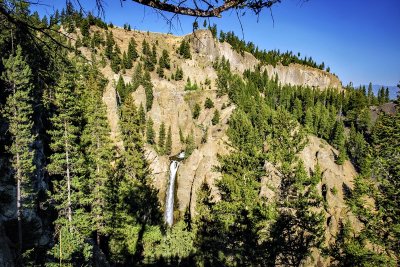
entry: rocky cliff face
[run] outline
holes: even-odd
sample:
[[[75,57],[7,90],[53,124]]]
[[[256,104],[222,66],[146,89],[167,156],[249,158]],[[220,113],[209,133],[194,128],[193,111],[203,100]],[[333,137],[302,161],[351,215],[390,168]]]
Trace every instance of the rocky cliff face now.
[[[162,49],[167,49],[170,53],[172,70],[166,73],[167,78],[178,67],[183,68],[184,76],[183,81],[175,81],[167,79],[161,79],[153,73],[152,78],[154,99],[152,108],[146,115],[154,121],[154,129],[157,135],[162,122],[172,130],[172,154],[177,154],[186,147],[181,141],[179,131],[185,136],[193,134],[196,147],[191,155],[180,164],[177,177],[175,216],[182,216],[187,210],[195,217],[196,192],[204,181],[208,183],[217,197],[218,193],[214,185],[220,174],[213,171],[213,167],[218,164],[217,155],[229,153],[228,139],[226,135],[227,122],[231,113],[235,109],[234,105],[228,105],[229,101],[227,97],[217,98],[215,82],[217,75],[212,66],[213,61],[223,56],[229,60],[233,70],[240,73],[247,69],[252,69],[258,65],[258,60],[248,53],[241,55],[234,51],[228,43],[220,43],[213,39],[209,31],[198,31],[194,34],[178,37],[167,35],[137,32],[128,32],[114,28],[113,33],[122,51],[126,49],[130,37],[135,38],[139,52],[143,38],[152,45],[158,41],[157,51],[160,56]],[[347,218],[357,224],[356,220],[346,207],[344,198],[347,189],[353,187],[353,179],[357,172],[349,161],[340,166],[335,163],[335,156],[339,153],[324,141],[314,136],[309,136],[309,143],[299,155],[309,173],[313,172],[318,164],[324,174],[318,188],[326,204],[324,209],[326,221],[326,243],[332,242],[337,232],[340,218]],[[324,71],[294,64],[289,66],[263,66],[271,77],[277,75],[280,82],[285,84],[313,86],[321,89],[330,87],[341,88],[341,84],[338,78]],[[164,206],[168,182],[170,161],[168,156],[159,156],[154,146],[146,145],[145,150],[153,175],[153,184],[159,191],[159,201]],[[110,81],[103,98],[108,108],[108,117],[112,130],[112,135],[117,144],[122,145],[119,137],[117,103],[115,89],[115,84],[119,77],[108,66],[101,71]],[[280,183],[279,173],[273,165],[266,161],[265,167],[267,175],[263,179],[260,193],[272,200],[275,196]],[[192,48],[192,59],[186,60],[179,57],[175,52],[183,38],[190,40]],[[146,102],[144,88],[140,87],[132,94],[137,106]],[[193,92],[183,90],[188,77],[194,82],[198,83],[203,89]],[[329,260],[321,257],[319,253],[313,252],[314,261],[306,264],[329,265]],[[215,109],[221,110],[221,121],[213,127],[211,120]],[[192,111],[196,103],[202,107],[199,118],[193,120]],[[203,108],[206,97],[213,100],[215,107],[210,109]],[[128,70],[123,76],[126,83],[130,82],[133,70]],[[205,86],[206,79],[211,80],[211,86]],[[206,136],[206,142],[200,142]],[[228,107],[222,109],[223,104]]]
[[[191,40],[194,50],[199,53],[200,56],[212,61],[224,57],[230,61],[232,69],[241,73],[247,69],[252,69],[260,63],[254,56],[246,52],[242,55],[234,51],[228,43],[220,43],[213,38],[210,31],[206,30],[200,30],[186,37]],[[262,70],[265,69],[270,77],[275,77],[277,74],[279,81],[283,84],[289,84],[299,86],[301,85],[314,87],[323,89],[328,88],[336,88],[341,89],[342,87],[340,80],[334,75],[321,70],[297,64],[291,64],[288,66],[278,65],[275,67],[271,65],[262,66]]]

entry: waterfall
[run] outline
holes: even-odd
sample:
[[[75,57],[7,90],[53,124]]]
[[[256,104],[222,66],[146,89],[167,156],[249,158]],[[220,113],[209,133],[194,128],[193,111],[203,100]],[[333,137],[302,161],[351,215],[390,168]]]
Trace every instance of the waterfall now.
[[[169,185],[166,198],[166,199],[165,220],[168,225],[172,227],[174,215],[174,198],[175,180],[177,171],[180,163],[177,161],[173,160],[170,165],[170,174]]]

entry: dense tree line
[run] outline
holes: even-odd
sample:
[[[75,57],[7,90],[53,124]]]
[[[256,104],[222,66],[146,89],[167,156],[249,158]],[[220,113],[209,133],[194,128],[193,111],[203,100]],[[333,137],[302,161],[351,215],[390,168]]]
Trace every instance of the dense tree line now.
[[[160,68],[169,69],[169,56],[164,51],[158,60],[156,45],[142,44],[142,64],[136,63],[131,83],[126,85],[121,75],[116,84],[119,100],[121,141],[117,147],[110,139],[110,131],[102,98],[107,82],[99,71],[102,58],[94,49],[91,61],[84,59],[68,43],[67,39],[54,33],[63,25],[71,32],[80,27],[83,44],[96,39],[94,47],[102,46],[112,68],[117,72],[130,66],[139,57],[135,41],[131,40],[128,50],[122,54],[109,31],[103,43],[100,33],[90,31],[90,25],[107,26],[68,7],[58,15],[40,19],[37,14],[30,14],[28,5],[21,3],[16,14],[33,25],[51,25],[55,31],[51,36],[41,36],[39,40],[31,38],[31,30],[6,23],[0,25],[0,94],[5,97],[0,98],[0,184],[2,191],[0,211],[5,215],[12,204],[14,213],[1,221],[0,230],[11,240],[16,265],[87,266],[111,264],[117,266],[147,265],[160,266],[203,266],[280,265],[299,266],[310,256],[313,249],[322,249],[324,231],[323,200],[317,190],[323,172],[317,167],[309,176],[297,154],[307,143],[306,134],[314,134],[326,140],[338,150],[337,163],[341,165],[348,156],[359,172],[354,189],[348,192],[347,199],[349,206],[364,226],[361,232],[355,232],[349,222],[343,220],[335,244],[323,249],[339,266],[381,265],[397,266],[399,254],[399,163],[400,115],[381,114],[375,123],[371,122],[369,106],[386,102],[388,93],[383,89],[376,98],[370,89],[346,87],[344,91],[279,85],[277,77],[271,77],[259,68],[240,75],[231,72],[229,61],[223,58],[213,63],[218,75],[216,82],[218,96],[227,95],[236,108],[229,119],[227,133],[232,153],[219,157],[215,170],[222,174],[216,185],[220,198],[217,202],[208,185],[204,184],[199,192],[195,215],[176,213],[174,227],[166,227],[162,219],[162,207],[152,183],[151,171],[144,154],[144,142],[154,145],[160,154],[170,155],[172,148],[172,128],[165,123],[161,124],[156,138],[153,121],[146,113],[151,110],[153,95],[150,73],[158,62]],[[280,184],[273,199],[260,194],[266,163],[274,166],[280,174]],[[196,149],[194,131],[185,134],[179,129],[181,142],[188,157]],[[141,84],[145,89],[146,105],[136,106],[132,94]],[[193,110],[193,118],[198,119],[203,103],[197,103]],[[220,112],[215,108],[212,125],[220,124]],[[177,68],[175,78],[183,79],[182,69]],[[214,103],[207,99],[203,108],[213,108]],[[367,198],[373,202],[372,206],[365,205]],[[50,37],[64,45],[59,47]]]
[[[282,52],[279,50],[262,50],[257,47],[253,42],[246,42],[235,35],[235,33],[231,31],[226,33],[221,30],[218,38],[219,42],[226,42],[230,44],[234,50],[243,55],[245,51],[253,55],[264,64],[269,64],[275,66],[279,63],[285,66],[294,63],[304,65],[323,70],[330,71],[330,68],[326,66],[324,62],[317,64],[311,57],[307,57],[301,58],[301,54],[299,53],[296,54],[291,51]]]

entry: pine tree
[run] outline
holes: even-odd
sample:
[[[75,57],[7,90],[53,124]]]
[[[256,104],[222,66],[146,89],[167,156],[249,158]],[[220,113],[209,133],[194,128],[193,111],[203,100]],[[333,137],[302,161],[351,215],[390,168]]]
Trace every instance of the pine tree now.
[[[384,97],[384,102],[386,103],[390,101],[389,90],[388,86],[387,88],[386,86]]]
[[[34,189],[32,180],[34,169],[35,171],[33,145],[35,138],[32,132],[33,128],[32,116],[33,116],[32,98],[31,94],[32,86],[31,80],[32,76],[31,70],[22,55],[22,48],[18,46],[15,55],[10,55],[9,59],[3,59],[3,63],[5,69],[1,77],[6,82],[6,86],[11,90],[11,94],[7,97],[4,115],[7,120],[12,143],[8,150],[12,157],[11,161],[16,183],[16,205],[18,228],[18,256],[21,256],[23,241],[22,223],[23,219],[23,211],[28,208],[32,209],[35,198]]]
[[[314,133],[314,124],[313,113],[313,109],[314,108],[310,107],[306,110],[305,120],[304,118],[304,123],[305,129],[306,129],[308,133]]]
[[[106,35],[106,39],[105,56],[109,59],[111,59],[113,55],[113,49],[115,42],[113,38],[113,35],[111,30],[108,35],[107,33]]]
[[[129,55],[128,57],[125,51],[123,53],[122,62],[125,69],[131,69],[132,67],[132,61],[129,57]]]
[[[182,69],[178,67],[175,74],[175,77],[174,77],[176,81],[179,81],[183,79],[183,71]]]
[[[158,146],[160,154],[163,155],[165,152],[165,143],[166,131],[164,122],[162,122],[160,127],[159,132]]]
[[[214,106],[214,105],[213,101],[209,98],[207,97],[206,101],[205,102],[204,107],[207,109],[213,108]]]
[[[199,117],[201,109],[200,105],[197,103],[196,103],[194,107],[192,115],[193,119],[197,119]]]
[[[142,104],[142,102],[139,107],[139,121],[142,133],[144,134],[144,130],[146,123],[146,113]]]
[[[172,139],[171,126],[169,126],[167,137],[165,145],[165,154],[170,155],[172,151]]]
[[[150,73],[147,70],[144,75],[142,84],[143,84],[145,90],[146,100],[146,111],[150,111],[152,107],[154,97],[153,94],[153,85],[152,85]]]
[[[368,99],[368,105],[373,105],[375,101],[374,100],[374,96],[373,92],[372,83],[370,82],[368,86],[368,91],[367,95]]]
[[[142,42],[142,53],[145,55],[149,55],[151,54],[150,47],[146,40],[144,39]]]
[[[95,76],[95,72],[92,72],[88,78],[87,82],[84,84],[85,88],[84,95],[84,116],[86,123],[83,132],[82,139],[85,149],[85,153],[86,161],[85,166],[89,175],[87,184],[91,190],[90,194],[87,198],[91,206],[91,216],[96,234],[97,245],[100,245],[101,236],[108,233],[107,225],[110,219],[109,208],[106,202],[109,189],[107,188],[111,174],[111,163],[113,158],[111,141],[109,136],[110,131],[106,115],[106,108],[102,100],[102,91]]]
[[[157,63],[157,53],[155,44],[153,44],[152,48],[151,57],[151,61],[153,65],[156,65]]]
[[[220,113],[218,109],[217,108],[214,112],[214,114],[212,120],[211,119],[212,125],[217,125],[219,123],[220,117]]]
[[[181,128],[179,126],[179,135],[181,144],[184,144],[185,143],[185,139]]]
[[[190,46],[189,42],[188,42],[184,40],[181,43],[179,48],[178,51],[181,56],[183,56],[184,59],[190,59],[191,57]]]
[[[111,60],[111,69],[112,69],[114,73],[118,73],[120,71],[121,67],[121,62],[122,62],[120,57],[118,53],[114,52],[112,55]]]
[[[120,75],[116,86],[116,90],[120,99],[120,102],[123,103],[128,94],[126,86],[124,81],[122,77],[122,75]]]
[[[146,137],[147,143],[152,144],[152,145],[155,144],[155,134],[153,126],[154,124],[151,118],[151,117],[147,120],[146,131]]]
[[[143,81],[143,74],[141,62],[140,64],[139,62],[135,68],[134,72],[132,76],[132,90],[135,91]]]
[[[88,223],[91,221],[86,211],[82,206],[85,202],[86,198],[84,196],[89,193],[85,189],[85,183],[81,180],[84,172],[83,167],[83,156],[81,152],[80,145],[79,134],[81,130],[78,126],[82,123],[81,110],[76,91],[76,87],[72,73],[67,72],[62,74],[60,81],[55,90],[54,103],[56,110],[55,115],[51,118],[52,128],[48,133],[51,137],[51,142],[50,146],[52,153],[47,168],[51,177],[54,190],[53,198],[56,204],[56,209],[58,212],[58,217],[55,223],[60,243],[70,242],[72,246],[59,249],[58,245],[54,246],[52,253],[55,257],[63,261],[72,261],[73,255],[82,253],[86,261],[90,256],[90,245],[85,242],[85,238],[89,235],[91,227]]]
[[[132,38],[131,38],[128,45],[128,51],[127,53],[128,59],[135,61],[136,61],[137,57],[138,59],[138,55],[137,48],[136,50],[137,45],[134,39]]]
[[[142,251],[142,241],[141,237],[144,231],[146,226],[154,224],[159,222],[160,216],[158,208],[159,205],[156,191],[152,188],[149,171],[148,164],[144,157],[143,143],[139,125],[140,118],[134,103],[133,99],[130,95],[125,102],[121,109],[121,131],[125,149],[120,168],[123,170],[121,174],[120,180],[117,184],[117,204],[115,214],[115,227],[111,236],[109,244],[111,256],[114,262],[126,265],[138,257]]]

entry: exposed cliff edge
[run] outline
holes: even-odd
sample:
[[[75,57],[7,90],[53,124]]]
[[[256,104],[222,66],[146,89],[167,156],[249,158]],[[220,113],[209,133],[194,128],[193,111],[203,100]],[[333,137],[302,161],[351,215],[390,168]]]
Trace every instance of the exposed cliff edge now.
[[[189,210],[191,215],[195,217],[196,193],[204,181],[210,185],[214,195],[218,195],[215,183],[221,175],[212,168],[218,163],[217,155],[229,153],[229,141],[226,133],[228,120],[235,107],[226,96],[217,98],[215,81],[217,74],[212,65],[216,59],[224,57],[229,60],[232,70],[240,74],[247,69],[254,69],[259,63],[255,57],[248,53],[241,55],[232,49],[228,43],[220,43],[214,39],[209,31],[204,30],[182,37],[161,34],[137,32],[127,32],[121,29],[113,29],[114,37],[121,50],[125,50],[131,37],[135,38],[140,52],[143,39],[151,44],[158,43],[157,48],[158,55],[164,49],[170,52],[172,69],[182,68],[184,73],[182,81],[158,77],[155,73],[151,73],[154,99],[151,110],[147,112],[147,117],[154,121],[154,129],[157,134],[162,123],[171,128],[172,136],[172,154],[176,154],[185,148],[180,135],[193,135],[195,147],[191,155],[181,163],[176,179],[176,193],[175,216],[180,217]],[[325,208],[326,228],[325,235],[327,243],[332,242],[338,230],[338,226],[340,218],[346,218],[358,225],[355,218],[347,209],[344,198],[346,188],[352,188],[356,171],[348,160],[341,167],[334,162],[338,152],[324,141],[314,136],[309,136],[309,143],[299,155],[310,173],[314,171],[318,163],[324,175],[317,188],[326,203]],[[341,88],[341,82],[336,76],[320,70],[296,64],[286,66],[263,66],[271,78],[276,75],[281,84],[304,85],[322,89],[327,88]],[[160,156],[153,145],[145,145],[145,155],[149,162],[153,177],[153,184],[159,191],[158,196],[161,204],[164,205],[168,182],[170,161],[168,156]],[[119,75],[113,73],[108,65],[101,70],[110,82],[106,89],[103,99],[107,106],[113,139],[119,144],[118,113],[115,85]],[[279,174],[273,165],[266,162],[265,169],[267,174],[262,181],[261,194],[268,198],[273,198],[280,183]],[[175,51],[183,39],[191,40],[192,59],[184,59],[178,56]],[[137,106],[146,104],[145,89],[141,86],[132,94]],[[197,91],[184,91],[187,78],[203,87]],[[221,112],[221,121],[216,125],[212,125],[211,121],[215,108]],[[329,265],[329,261],[316,252],[312,255],[317,262],[322,265]],[[198,118],[194,120],[192,112],[196,103],[202,107]],[[133,72],[133,68],[122,75],[125,82],[130,83]],[[214,108],[206,109],[204,104],[208,97],[214,102]],[[210,86],[204,86],[207,80],[211,81]],[[170,75],[171,71],[165,75]]]
[[[211,61],[224,57],[229,60],[232,69],[241,73],[247,69],[253,69],[258,65],[259,61],[252,55],[246,52],[242,55],[233,50],[230,44],[226,43],[220,43],[213,38],[211,32],[207,30],[199,30],[192,34],[187,36],[191,40],[194,50],[200,55]],[[341,81],[334,75],[325,71],[298,64],[291,64],[288,66],[278,65],[275,67],[271,65],[262,66],[262,70],[266,69],[270,77],[278,76],[278,80],[283,84],[289,84],[299,86],[301,85],[306,86],[317,87],[322,89],[329,88],[342,88]]]

